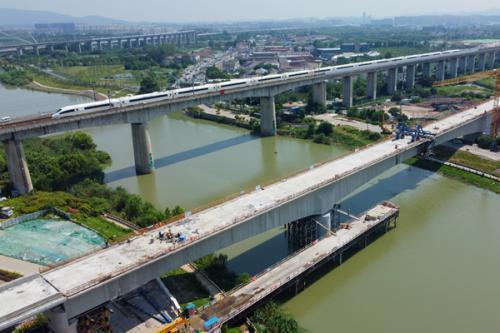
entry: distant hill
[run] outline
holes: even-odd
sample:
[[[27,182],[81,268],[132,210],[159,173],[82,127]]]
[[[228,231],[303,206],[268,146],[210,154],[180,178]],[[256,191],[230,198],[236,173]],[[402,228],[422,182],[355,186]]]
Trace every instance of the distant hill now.
[[[91,16],[77,17],[46,11],[23,10],[6,8],[0,8],[0,26],[33,26],[37,23],[76,23],[94,25],[117,24],[127,23],[126,21],[110,18],[98,16]]]

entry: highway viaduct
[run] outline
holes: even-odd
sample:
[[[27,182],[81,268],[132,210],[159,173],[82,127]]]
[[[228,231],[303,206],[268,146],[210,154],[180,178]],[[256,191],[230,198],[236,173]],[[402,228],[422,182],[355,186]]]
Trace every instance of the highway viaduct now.
[[[116,48],[132,48],[143,47],[147,45],[155,45],[172,44],[181,46],[182,45],[195,44],[197,35],[195,31],[178,31],[180,32],[132,35],[92,38],[81,39],[65,41],[58,41],[37,43],[5,46],[0,46],[0,53],[9,53],[16,52],[21,55],[30,50],[38,56],[43,49],[47,52],[53,52],[57,49],[61,50],[78,52],[100,50]]]
[[[307,218],[314,218],[327,228],[331,226],[331,212],[333,205],[378,175],[409,158],[425,151],[431,146],[446,142],[454,138],[485,131],[489,127],[493,113],[493,100],[429,125],[425,129],[435,133],[434,138],[412,142],[407,138],[382,142],[329,162],[312,167],[306,171],[264,187],[259,186],[253,191],[241,194],[209,208],[188,215],[179,221],[158,227],[143,234],[41,273],[19,279],[0,287],[0,331],[36,314],[43,312],[48,316],[51,328],[57,333],[76,332],[75,319],[81,314],[129,292],[173,269],[235,243],[285,224]],[[167,229],[185,235],[187,240],[181,243],[163,242],[154,239],[159,230],[166,233]]]
[[[285,79],[257,82],[257,83],[223,91],[213,91],[202,94],[193,94],[160,101],[116,107],[103,111],[56,119],[52,119],[49,115],[27,119],[15,119],[10,122],[0,126],[0,138],[4,143],[10,177],[14,188],[21,194],[29,193],[33,188],[22,144],[23,139],[74,130],[125,123],[131,123],[135,166],[138,175],[150,173],[154,170],[152,147],[147,124],[153,119],[183,109],[201,104],[210,104],[226,100],[249,98],[260,98],[261,112],[260,133],[264,136],[276,135],[276,117],[274,96],[299,87],[309,85],[313,85],[313,101],[326,106],[326,81],[331,80],[343,80],[343,100],[346,108],[351,107],[353,98],[353,78],[359,75],[366,75],[368,79],[367,95],[371,98],[376,99],[377,74],[381,72],[388,72],[387,81],[390,93],[395,93],[398,87],[399,71],[405,71],[405,88],[410,89],[414,87],[417,67],[425,77],[435,76],[435,80],[444,80],[446,69],[449,77],[455,77],[460,74],[494,68],[496,54],[500,49],[500,45],[490,45],[471,49],[457,50],[451,53],[441,52],[436,55],[416,55],[363,63],[359,66],[336,66],[332,72],[318,72],[305,76],[292,76],[293,72]],[[459,66],[461,62],[467,65]]]

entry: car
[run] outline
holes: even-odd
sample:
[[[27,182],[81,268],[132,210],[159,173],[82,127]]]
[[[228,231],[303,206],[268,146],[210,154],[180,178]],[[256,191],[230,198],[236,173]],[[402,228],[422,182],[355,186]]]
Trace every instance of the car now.
[[[0,123],[5,123],[11,121],[12,118],[9,116],[5,116],[0,118]]]

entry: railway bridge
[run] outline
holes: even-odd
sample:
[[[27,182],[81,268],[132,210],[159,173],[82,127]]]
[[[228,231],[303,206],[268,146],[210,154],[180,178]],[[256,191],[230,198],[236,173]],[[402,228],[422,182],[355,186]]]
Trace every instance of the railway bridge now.
[[[407,89],[414,88],[417,72],[424,77],[433,77],[437,80],[442,80],[448,77],[455,77],[459,74],[494,68],[496,54],[500,49],[500,45],[495,44],[468,49],[454,50],[371,61],[325,68],[309,71],[304,75],[305,71],[288,73],[286,77],[269,76],[256,78],[252,84],[236,85],[232,86],[232,81],[223,83],[226,88],[194,93],[180,95],[173,98],[112,107],[106,110],[92,113],[85,113],[57,119],[48,115],[22,119],[15,119],[0,126],[0,138],[4,143],[10,176],[14,188],[21,194],[29,193],[33,188],[22,145],[23,139],[74,130],[125,123],[131,123],[136,173],[143,174],[154,172],[152,144],[148,130],[148,122],[160,116],[200,104],[212,104],[216,102],[253,97],[260,98],[261,112],[260,133],[264,136],[276,135],[275,95],[307,85],[313,85],[313,101],[326,106],[326,81],[331,80],[343,80],[343,100],[346,108],[351,107],[353,98],[353,78],[360,75],[366,75],[368,79],[367,97],[376,98],[378,72],[387,72],[388,89],[391,94],[396,93],[401,75],[397,72],[404,71],[404,82]]]

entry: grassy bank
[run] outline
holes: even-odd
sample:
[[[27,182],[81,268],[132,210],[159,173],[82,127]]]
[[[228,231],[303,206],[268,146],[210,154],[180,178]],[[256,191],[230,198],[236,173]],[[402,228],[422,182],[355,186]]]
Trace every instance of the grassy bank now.
[[[478,170],[487,173],[497,176],[500,176],[500,162],[482,158],[476,155],[466,151],[460,150],[456,150],[443,146],[439,146],[433,149],[434,155],[439,159],[448,161],[457,164]]]
[[[458,169],[435,162],[417,158],[411,158],[405,162],[406,164],[439,173],[443,175],[477,187],[486,189],[496,193],[500,195],[500,183],[487,178]]]

